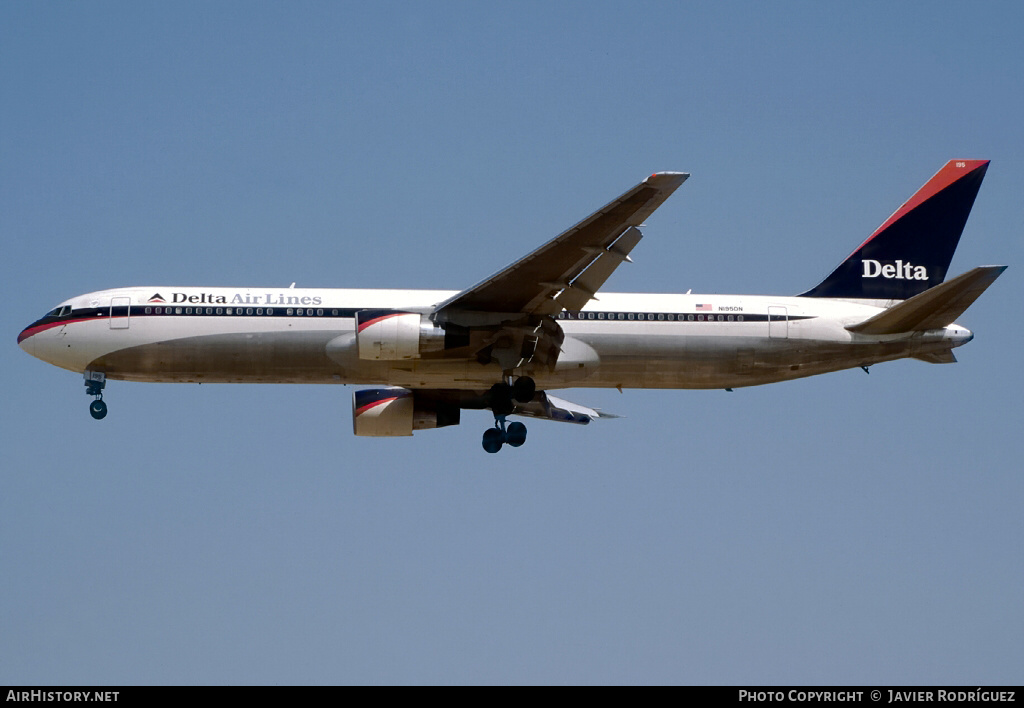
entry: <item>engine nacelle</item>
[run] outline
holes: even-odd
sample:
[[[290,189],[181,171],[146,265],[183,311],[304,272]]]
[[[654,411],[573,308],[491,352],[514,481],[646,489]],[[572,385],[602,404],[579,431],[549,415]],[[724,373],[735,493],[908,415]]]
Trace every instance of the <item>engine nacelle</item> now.
[[[364,310],[356,313],[357,346],[359,358],[366,360],[398,360],[419,358],[422,354],[441,351],[445,348],[445,330],[419,314],[392,310]]]
[[[457,405],[440,401],[416,401],[416,392],[400,387],[382,387],[357,390],[353,392],[353,422],[354,434],[358,436],[411,436],[414,430],[430,429],[459,424],[461,411]]]

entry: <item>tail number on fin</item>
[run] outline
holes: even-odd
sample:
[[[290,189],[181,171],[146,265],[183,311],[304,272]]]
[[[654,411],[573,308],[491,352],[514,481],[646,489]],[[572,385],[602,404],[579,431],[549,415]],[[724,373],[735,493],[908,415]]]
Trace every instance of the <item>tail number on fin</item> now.
[[[882,264],[880,261],[871,259],[862,259],[863,269],[862,278],[870,278],[881,277],[887,279],[910,280],[929,280],[926,267],[898,260],[893,263]]]

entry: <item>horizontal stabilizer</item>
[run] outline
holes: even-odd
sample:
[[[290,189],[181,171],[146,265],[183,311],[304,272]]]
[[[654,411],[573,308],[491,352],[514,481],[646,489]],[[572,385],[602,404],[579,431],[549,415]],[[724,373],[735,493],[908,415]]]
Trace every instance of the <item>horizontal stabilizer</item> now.
[[[973,269],[949,281],[939,284],[860,323],[847,326],[847,330],[863,334],[880,335],[942,328],[954,322],[1002,273],[1008,266],[981,266]]]
[[[951,349],[947,349],[947,350],[940,352],[916,355],[913,358],[929,363],[942,364],[956,363],[957,360]]]

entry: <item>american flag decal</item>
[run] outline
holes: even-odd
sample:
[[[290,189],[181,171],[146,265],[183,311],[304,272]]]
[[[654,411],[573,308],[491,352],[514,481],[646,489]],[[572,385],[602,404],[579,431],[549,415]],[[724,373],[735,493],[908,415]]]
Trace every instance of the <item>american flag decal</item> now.
[[[712,309],[712,305],[710,304],[697,304],[696,306],[696,310],[699,311],[711,311]]]

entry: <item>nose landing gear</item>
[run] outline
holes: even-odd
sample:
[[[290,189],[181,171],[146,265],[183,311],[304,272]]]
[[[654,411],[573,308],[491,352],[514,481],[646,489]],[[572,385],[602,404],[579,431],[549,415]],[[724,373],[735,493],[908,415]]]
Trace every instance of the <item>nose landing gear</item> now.
[[[107,413],[107,406],[102,399],[102,391],[105,387],[105,374],[101,372],[97,372],[85,371],[85,385],[87,395],[94,396],[95,400],[90,403],[89,410],[92,417],[98,420],[103,419]]]

